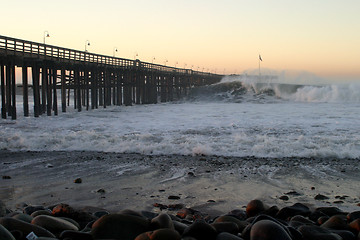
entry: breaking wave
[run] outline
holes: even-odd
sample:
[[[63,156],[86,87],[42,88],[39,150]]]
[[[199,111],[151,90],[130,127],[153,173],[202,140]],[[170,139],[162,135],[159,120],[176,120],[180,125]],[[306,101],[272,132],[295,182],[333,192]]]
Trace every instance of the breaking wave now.
[[[360,84],[334,84],[310,85],[283,83],[276,82],[277,78],[273,76],[263,76],[260,82],[257,76],[238,75],[240,76],[225,77],[221,82],[209,86],[205,86],[192,89],[188,97],[188,100],[195,101],[219,101],[234,102],[238,103],[245,102],[270,103],[285,101],[304,102],[329,102],[334,103],[338,102],[342,103],[347,102],[356,103],[360,103]]]

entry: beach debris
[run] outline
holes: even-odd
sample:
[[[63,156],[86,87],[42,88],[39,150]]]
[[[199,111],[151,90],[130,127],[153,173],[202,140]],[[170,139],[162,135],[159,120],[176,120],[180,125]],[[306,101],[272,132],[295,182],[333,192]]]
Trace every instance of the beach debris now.
[[[3,178],[1,179],[11,179],[11,176],[5,175],[1,177]]]
[[[169,198],[167,199],[172,200],[179,200],[180,198],[180,196],[171,195],[167,197]]]
[[[104,194],[105,192],[105,190],[101,188],[97,190],[97,194],[98,193]]]
[[[289,197],[285,195],[281,196],[280,195],[279,199],[285,201],[289,200]]]

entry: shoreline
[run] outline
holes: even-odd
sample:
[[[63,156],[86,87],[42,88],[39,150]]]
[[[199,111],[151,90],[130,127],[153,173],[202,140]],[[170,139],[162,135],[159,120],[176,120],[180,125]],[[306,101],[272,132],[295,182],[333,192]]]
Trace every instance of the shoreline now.
[[[336,159],[287,157],[283,159],[246,157],[202,156],[163,155],[146,155],[130,153],[111,153],[80,151],[62,152],[22,152],[0,151],[1,177],[1,191],[0,198],[10,209],[21,209],[23,203],[47,206],[60,203],[66,203],[77,207],[90,206],[99,207],[115,212],[124,209],[137,209],[155,211],[162,211],[153,204],[181,204],[199,211],[216,214],[225,213],[237,208],[242,210],[251,199],[259,199],[270,205],[287,206],[300,202],[311,207],[334,206],[347,211],[359,210],[360,197],[356,189],[360,182],[358,159]],[[325,200],[317,200],[313,198],[319,194],[329,198]],[[74,183],[76,178],[81,178],[82,183]],[[171,195],[179,199],[168,199]],[[11,178],[4,180],[4,175]]]

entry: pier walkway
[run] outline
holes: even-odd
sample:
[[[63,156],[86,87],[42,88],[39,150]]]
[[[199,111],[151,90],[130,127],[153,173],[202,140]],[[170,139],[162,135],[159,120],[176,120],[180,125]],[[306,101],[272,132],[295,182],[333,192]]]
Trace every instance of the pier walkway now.
[[[192,87],[201,86],[215,83],[221,80],[222,75],[179,68],[144,62],[138,60],[132,60],[80,51],[8,37],[0,36],[0,74],[1,96],[1,118],[11,117],[13,119],[17,118],[16,103],[17,96],[16,69],[21,67],[23,112],[24,116],[29,116],[29,98],[33,98],[34,116],[38,117],[45,113],[49,116],[58,114],[60,105],[62,112],[66,112],[67,107],[71,105],[79,111],[114,105],[151,104],[176,100],[186,95]],[[62,103],[58,103],[58,93],[60,98]]]

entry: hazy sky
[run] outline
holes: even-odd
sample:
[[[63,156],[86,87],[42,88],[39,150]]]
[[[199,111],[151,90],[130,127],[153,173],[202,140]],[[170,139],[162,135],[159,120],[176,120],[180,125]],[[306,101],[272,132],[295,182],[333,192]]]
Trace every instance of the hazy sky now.
[[[349,79],[360,80],[360,0],[354,0],[209,0],[100,0],[63,0],[59,1],[43,0],[23,0],[9,1],[1,0],[0,28],[3,35],[42,43],[45,29],[49,32],[51,38],[46,38],[46,43],[53,45],[80,50],[84,50],[86,40],[90,41],[89,52],[112,55],[115,46],[118,50],[115,56],[133,59],[137,52],[139,60],[150,62],[155,56],[155,63],[163,64],[167,58],[167,65],[182,67],[205,70],[230,73],[240,73],[245,70],[258,68],[258,54],[260,53],[263,59],[261,66],[265,69],[308,71],[320,76],[338,79]]]

